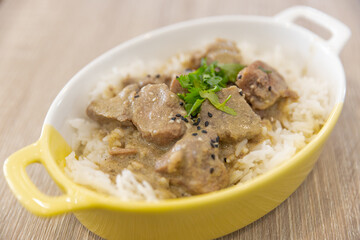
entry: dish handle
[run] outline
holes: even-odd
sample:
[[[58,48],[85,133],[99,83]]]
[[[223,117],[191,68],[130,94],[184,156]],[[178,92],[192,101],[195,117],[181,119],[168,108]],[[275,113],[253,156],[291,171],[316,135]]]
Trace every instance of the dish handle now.
[[[344,24],[338,20],[320,11],[310,7],[304,6],[296,6],[287,9],[281,12],[274,16],[274,18],[282,22],[289,22],[293,23],[297,18],[301,17],[309,20],[318,24],[326,29],[330,31],[331,35],[330,39],[326,40],[325,41],[330,48],[337,54],[339,54],[351,35],[350,29]]]
[[[31,212],[40,216],[51,216],[76,210],[81,209],[88,208],[91,201],[85,196],[81,194],[77,194],[72,190],[65,187],[66,183],[62,184],[56,181],[65,193],[60,196],[50,196],[43,193],[36,187],[29,177],[26,171],[26,167],[31,164],[38,163],[42,164],[48,171],[45,161],[46,154],[42,149],[42,138],[39,141],[20,150],[13,154],[5,161],[4,170],[5,177],[11,189],[22,205]],[[77,195],[76,199],[73,197]]]

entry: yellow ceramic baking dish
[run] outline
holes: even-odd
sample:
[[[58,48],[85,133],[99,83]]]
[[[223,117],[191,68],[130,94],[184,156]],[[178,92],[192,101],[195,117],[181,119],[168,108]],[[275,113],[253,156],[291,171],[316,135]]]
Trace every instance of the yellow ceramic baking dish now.
[[[4,164],[5,177],[12,191],[24,207],[34,214],[41,216],[50,216],[70,212],[74,213],[81,223],[96,234],[108,239],[209,239],[221,236],[241,228],[258,219],[276,207],[294,192],[310,172],[339,117],[345,96],[345,78],[342,65],[337,55],[349,37],[351,32],[345,25],[323,13],[307,7],[293,7],[273,17],[237,16],[214,17],[186,22],[163,28],[143,35],[118,46],[93,61],[72,78],[56,98],[50,108],[44,123],[40,139],[35,143],[20,150],[9,157]],[[64,174],[65,158],[70,152],[70,129],[65,123],[68,118],[83,116],[87,101],[87,95],[101,76],[110,71],[113,66],[120,66],[140,58],[146,62],[155,57],[162,61],[180,51],[187,50],[217,37],[250,41],[266,49],[280,44],[295,57],[309,62],[308,72],[317,77],[326,78],[330,83],[331,102],[329,103],[332,110],[325,124],[315,138],[293,157],[270,171],[243,184],[207,194],[181,199],[164,200],[158,202],[122,201],[117,198],[99,193],[74,183]],[[54,197],[41,193],[28,177],[25,167],[33,163],[41,163],[53,179],[63,191],[63,195]],[[307,18],[326,28],[332,33],[332,37],[326,41],[305,29],[293,24],[293,20],[299,17]]]

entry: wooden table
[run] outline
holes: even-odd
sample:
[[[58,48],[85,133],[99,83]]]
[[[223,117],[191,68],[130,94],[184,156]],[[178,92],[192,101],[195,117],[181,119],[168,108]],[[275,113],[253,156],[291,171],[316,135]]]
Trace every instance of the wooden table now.
[[[116,1],[82,0],[76,1],[68,0],[64,1],[34,0],[29,1],[15,0],[0,0],[0,159],[1,163],[13,152],[37,140],[46,113],[52,101],[63,86],[78,70],[98,55],[122,42],[140,34],[159,27],[185,20],[213,15],[240,14],[273,15],[282,10],[293,5],[309,5],[327,13],[342,21],[352,29],[352,37],[340,55],[347,76],[347,95],[345,105],[339,121],[315,167],[301,187],[282,204],[270,213],[254,223],[221,239],[360,239],[359,181],[360,131],[360,44],[360,0],[330,1],[281,0],[265,1],[245,1],[241,0],[225,1],[215,0],[189,1],[134,1],[128,0]],[[10,191],[1,170],[0,177],[0,239],[101,239],[81,225],[73,215],[69,214],[51,218],[40,218],[32,215],[21,206]],[[29,166],[29,174],[42,191],[49,194],[59,194],[60,192],[41,166]]]

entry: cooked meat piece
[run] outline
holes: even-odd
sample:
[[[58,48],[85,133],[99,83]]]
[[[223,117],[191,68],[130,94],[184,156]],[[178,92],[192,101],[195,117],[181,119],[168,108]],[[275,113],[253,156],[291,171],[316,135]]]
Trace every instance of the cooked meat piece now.
[[[136,154],[138,152],[137,149],[131,148],[125,148],[115,147],[111,147],[113,148],[109,148],[109,154],[114,155],[123,155]]]
[[[232,95],[231,99],[225,104],[235,110],[237,114],[236,116],[231,115],[217,109],[207,100],[202,105],[200,113],[200,117],[202,122],[208,122],[210,127],[214,128],[221,139],[219,140],[226,142],[239,141],[243,139],[250,139],[257,135],[261,132],[260,117],[256,114],[254,112],[244,99],[239,93],[240,89],[239,90],[236,86],[233,86],[223,89],[217,93],[219,100],[221,103],[230,95]]]
[[[130,76],[126,78],[121,81],[122,87],[125,87],[131,84],[138,84],[138,85],[140,88],[145,86],[149,84],[157,84],[164,83],[168,85],[169,85],[172,79],[172,78],[170,75],[166,74],[154,74],[152,75],[148,74],[147,76],[139,78],[130,77]]]
[[[177,114],[184,115],[186,114],[185,110],[181,107],[179,98],[172,92],[169,89],[165,84],[149,84],[142,88],[138,94],[138,97],[134,99],[132,121],[142,135],[147,141],[161,145],[167,145],[180,138],[186,132],[186,124],[179,118],[172,120]]]
[[[194,52],[187,65],[187,67],[191,68],[196,69],[201,65],[201,61],[202,57],[207,59],[207,63],[211,63],[215,61],[217,61],[220,63],[240,63],[241,61],[241,56],[240,51],[237,47],[235,42],[219,38],[214,42],[208,45],[205,51],[206,52]]]
[[[240,63],[241,59],[240,51],[237,47],[235,42],[223,39],[217,39],[215,42],[209,45],[205,54],[205,58],[206,57],[208,62],[212,62],[217,61],[220,63]]]
[[[296,98],[298,97],[296,93],[289,89],[284,79],[276,70],[265,63],[261,61],[255,61],[247,67],[240,71],[237,77],[236,85],[243,90],[246,99],[251,105],[254,109],[263,110],[271,106],[280,98],[288,98],[286,97]]]
[[[157,161],[155,166],[157,171],[168,175],[170,179],[170,184],[183,187],[188,192],[195,195],[219,190],[227,186],[229,182],[229,177],[226,169],[222,161],[219,160],[218,155],[218,148],[213,148],[211,145],[211,140],[215,141],[217,137],[215,132],[209,130],[206,134],[199,131],[195,137],[192,131],[189,131],[182,139],[178,141],[170,151]],[[197,130],[194,127],[194,132]]]
[[[171,80],[169,87],[172,92],[177,93],[185,93],[186,91],[180,84],[177,77],[175,75]]]
[[[139,90],[138,84],[131,84],[126,87],[116,96],[112,98],[108,99],[101,99],[91,102],[86,111],[88,116],[92,119],[100,123],[101,124],[116,121],[120,122],[122,125],[127,126],[131,125],[131,114],[132,116],[131,106],[137,91]]]
[[[171,76],[166,74],[157,74],[153,75],[148,75],[140,80],[139,82],[140,86],[141,87],[145,86],[149,84],[157,84],[164,83],[168,85],[171,81]]]

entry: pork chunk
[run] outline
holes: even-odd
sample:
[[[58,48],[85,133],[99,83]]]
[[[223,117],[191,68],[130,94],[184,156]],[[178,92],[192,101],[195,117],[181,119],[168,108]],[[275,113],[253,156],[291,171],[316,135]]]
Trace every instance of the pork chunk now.
[[[173,119],[177,114],[184,115],[186,114],[185,110],[180,105],[180,100],[174,93],[170,91],[167,85],[163,84],[148,84],[140,90],[134,100],[132,118],[133,123],[141,133],[143,137],[148,141],[160,145],[167,145],[180,138],[186,132],[186,126],[183,120],[179,118]]]
[[[237,47],[235,42],[219,38],[214,41],[215,42],[209,44],[206,49],[205,52],[195,52],[189,61],[188,66],[189,68],[193,68],[196,69],[200,67],[201,61],[202,58],[206,58],[208,64],[212,63],[212,62],[216,61],[219,63],[240,63],[242,59],[241,56],[240,51]]]
[[[217,109],[207,100],[202,105],[200,113],[200,117],[202,122],[208,122],[210,127],[215,129],[221,141],[227,142],[238,141],[245,139],[250,139],[258,135],[261,131],[260,117],[254,112],[245,100],[239,93],[240,89],[239,90],[236,86],[233,86],[223,89],[217,93],[219,100],[221,103],[226,100],[229,95],[232,95],[231,99],[225,104],[236,111],[237,115],[235,116],[231,115]]]
[[[182,87],[176,76],[174,76],[171,80],[169,87],[172,92],[177,93],[185,93],[186,91],[186,89],[182,88]]]
[[[126,78],[122,80],[121,85],[123,87],[125,87],[131,84],[137,84],[140,88],[145,86],[149,84],[157,84],[164,83],[168,85],[169,85],[172,79],[171,75],[167,74],[149,74],[143,77],[137,78],[129,76]]]
[[[292,98],[298,98],[297,94],[293,91],[289,89],[283,77],[273,68],[267,64],[261,61],[255,61],[247,67],[240,71],[237,77],[236,85],[243,90],[246,99],[253,108],[257,110],[262,110],[266,109],[274,104],[278,99],[291,97]]]
[[[92,119],[96,121],[101,124],[108,123],[115,121],[120,123],[125,126],[131,125],[132,109],[131,107],[136,93],[139,89],[138,84],[131,84],[126,87],[116,96],[112,98],[108,99],[100,99],[92,101],[88,107],[86,111],[88,116]]]
[[[210,63],[216,61],[220,63],[240,63],[241,59],[240,51],[237,47],[235,42],[223,39],[217,39],[216,41],[208,46],[207,49],[205,56]]]
[[[139,82],[140,86],[141,87],[145,86],[149,84],[159,84],[164,83],[168,85],[169,85],[170,82],[172,78],[171,79],[171,75],[167,74],[156,74],[154,75],[148,75],[140,80]]]
[[[210,130],[206,133],[199,131],[196,136],[192,135],[197,131],[194,127],[194,131],[189,131],[182,139],[177,142],[171,150],[156,162],[155,166],[157,171],[161,173],[168,174],[171,184],[183,187],[186,191],[193,195],[206,193],[222,189],[228,185],[229,181],[229,177],[226,169],[222,161],[218,157],[218,148],[211,147],[211,140],[215,141],[217,137],[216,133]]]

